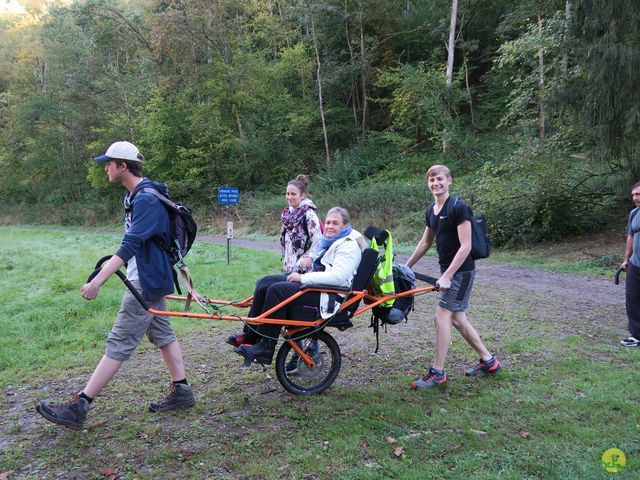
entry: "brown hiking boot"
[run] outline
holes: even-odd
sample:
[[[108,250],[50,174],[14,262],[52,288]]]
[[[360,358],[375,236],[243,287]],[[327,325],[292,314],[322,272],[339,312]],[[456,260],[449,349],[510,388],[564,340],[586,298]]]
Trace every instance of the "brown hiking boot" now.
[[[69,402],[58,404],[48,403],[41,401],[36,404],[36,411],[42,415],[43,417],[51,422],[62,425],[75,430],[79,430],[83,428],[87,413],[89,410],[89,402],[78,394],[72,397]]]
[[[149,405],[149,411],[154,412],[162,412],[180,408],[192,407],[195,403],[195,399],[192,390],[191,385],[189,385],[178,383],[172,383],[171,385],[169,394],[163,399],[156,402],[151,402]]]

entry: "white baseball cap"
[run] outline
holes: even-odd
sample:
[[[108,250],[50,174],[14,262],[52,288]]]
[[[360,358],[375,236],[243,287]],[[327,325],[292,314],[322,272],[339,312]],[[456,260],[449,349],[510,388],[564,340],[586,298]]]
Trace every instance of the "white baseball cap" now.
[[[112,144],[108,149],[105,154],[94,158],[95,162],[106,162],[118,159],[119,160],[127,160],[141,162],[145,159],[136,146],[129,142],[125,141],[120,141]]]

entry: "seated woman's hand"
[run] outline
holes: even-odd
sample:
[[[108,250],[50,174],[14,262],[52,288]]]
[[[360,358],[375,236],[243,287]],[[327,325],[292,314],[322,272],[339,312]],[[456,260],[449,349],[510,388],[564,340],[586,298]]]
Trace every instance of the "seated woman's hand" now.
[[[310,268],[313,262],[311,258],[307,255],[306,254],[300,258],[299,263],[300,267],[304,269],[306,269]]]
[[[301,283],[301,275],[298,273],[292,273],[288,275],[287,280],[287,281],[292,282]]]

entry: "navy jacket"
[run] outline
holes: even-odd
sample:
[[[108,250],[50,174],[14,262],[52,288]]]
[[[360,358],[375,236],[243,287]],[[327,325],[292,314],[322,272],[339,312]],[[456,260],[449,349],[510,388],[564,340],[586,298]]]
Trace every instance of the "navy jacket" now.
[[[131,225],[125,233],[121,245],[116,254],[126,263],[131,257],[135,256],[142,293],[146,299],[153,300],[164,296],[173,293],[173,273],[167,253],[154,241],[154,237],[159,237],[166,243],[170,242],[169,225],[169,215],[163,203],[151,193],[139,192],[141,188],[152,187],[166,195],[167,190],[166,185],[145,178],[136,187],[133,194]]]

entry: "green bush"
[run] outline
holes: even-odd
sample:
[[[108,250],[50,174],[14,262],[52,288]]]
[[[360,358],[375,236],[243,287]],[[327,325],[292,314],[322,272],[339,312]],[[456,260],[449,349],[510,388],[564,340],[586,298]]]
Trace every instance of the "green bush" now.
[[[476,175],[476,180],[462,187],[462,196],[473,199],[474,213],[485,213],[488,217],[488,227],[491,240],[495,246],[537,242],[567,237],[590,231],[602,223],[597,219],[614,201],[600,198],[598,204],[588,197],[580,197],[574,190],[577,183],[575,173],[578,169],[580,160],[564,157],[547,143],[533,142],[524,144],[505,158],[486,162]]]

